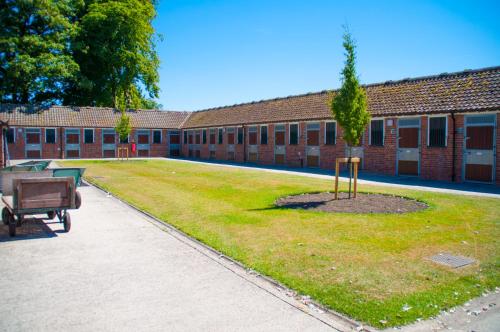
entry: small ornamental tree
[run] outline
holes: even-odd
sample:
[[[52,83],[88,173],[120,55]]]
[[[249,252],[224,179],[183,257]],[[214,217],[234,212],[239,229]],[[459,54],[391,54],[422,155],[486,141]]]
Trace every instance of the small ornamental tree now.
[[[367,99],[365,90],[360,85],[356,74],[355,63],[356,60],[355,43],[350,33],[346,27],[343,37],[343,46],[345,49],[345,66],[341,74],[342,86],[333,97],[331,104],[332,113],[334,118],[343,129],[343,138],[348,146],[349,169],[351,170],[350,162],[352,155],[352,147],[358,145],[369,122],[370,116],[367,110]],[[349,184],[349,198],[350,196],[351,181],[352,175],[350,171]]]
[[[121,113],[120,117],[117,122],[115,127],[115,131],[119,134],[120,142],[124,142],[128,137],[130,133],[132,128],[130,122],[130,117],[126,114],[124,110],[122,110]]]

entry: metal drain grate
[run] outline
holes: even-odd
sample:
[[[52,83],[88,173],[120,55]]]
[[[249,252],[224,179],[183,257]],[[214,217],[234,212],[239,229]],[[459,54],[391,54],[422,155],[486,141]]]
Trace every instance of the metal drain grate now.
[[[448,266],[453,268],[457,268],[469,265],[474,263],[476,261],[475,260],[467,257],[459,256],[452,255],[448,253],[440,253],[438,254],[433,256],[428,259],[436,263]]]

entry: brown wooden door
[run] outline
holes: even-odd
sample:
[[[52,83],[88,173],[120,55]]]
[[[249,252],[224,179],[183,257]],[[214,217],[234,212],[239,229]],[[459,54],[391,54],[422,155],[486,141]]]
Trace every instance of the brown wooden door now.
[[[419,172],[419,133],[420,127],[403,127],[399,128],[398,145],[398,174],[403,175],[418,176]]]
[[[399,128],[399,147],[402,148],[418,148],[418,146],[419,128]]]
[[[484,126],[470,126],[466,127],[465,161],[465,179],[469,181],[491,182],[493,179],[494,149],[494,126],[490,125],[486,125]]]
[[[26,133],[26,144],[40,144],[41,140],[40,138],[41,136],[40,132],[30,132]]]
[[[307,131],[307,145],[310,146],[319,146],[319,130],[309,130],[311,131]]]
[[[494,126],[475,126],[473,127],[467,127],[466,149],[490,150],[494,149],[493,148]]]

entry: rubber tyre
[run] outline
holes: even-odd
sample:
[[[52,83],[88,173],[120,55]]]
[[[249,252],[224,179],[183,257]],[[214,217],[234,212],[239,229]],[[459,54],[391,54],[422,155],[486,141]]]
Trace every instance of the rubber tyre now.
[[[69,232],[71,228],[71,217],[69,213],[67,212],[66,212],[63,218],[64,230],[65,232]]]
[[[4,224],[4,225],[8,225],[9,223],[9,213],[10,213],[8,209],[5,206],[2,210],[2,220]]]
[[[46,213],[48,214],[47,215],[48,219],[53,220],[55,218],[56,214],[56,212],[54,211],[50,211]]]
[[[16,235],[16,224],[17,224],[15,220],[13,215],[9,212],[8,220],[9,222],[8,227],[9,225],[9,234],[11,237],[15,237]]]
[[[75,193],[75,205],[76,209],[79,209],[81,205],[82,201],[81,195],[77,190]]]

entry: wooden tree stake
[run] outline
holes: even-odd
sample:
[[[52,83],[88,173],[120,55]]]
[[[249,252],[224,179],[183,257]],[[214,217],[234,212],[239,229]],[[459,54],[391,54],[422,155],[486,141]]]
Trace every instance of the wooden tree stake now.
[[[335,175],[335,200],[339,199],[338,198],[338,187],[340,167],[340,163],[347,163],[349,162],[349,158],[336,158]],[[358,168],[360,160],[360,158],[356,157],[352,157],[350,161],[354,166],[354,193],[353,198],[356,198],[357,190],[357,186]],[[349,166],[352,167],[352,165]]]

